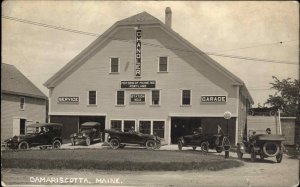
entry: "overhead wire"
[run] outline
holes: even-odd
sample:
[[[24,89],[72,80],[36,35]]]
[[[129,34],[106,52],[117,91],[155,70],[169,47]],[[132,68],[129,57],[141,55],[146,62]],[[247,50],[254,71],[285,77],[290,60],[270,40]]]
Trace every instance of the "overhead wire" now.
[[[5,16],[3,15],[0,17],[7,19],[20,22],[48,28],[54,29],[80,34],[91,36],[98,37],[100,36],[105,37],[104,35],[78,30],[55,26],[38,22],[34,22],[29,20],[21,19],[9,16]],[[298,63],[297,62],[279,61],[277,60],[263,59],[251,57],[238,56],[234,55],[222,54],[214,52],[204,52],[208,55],[223,57],[229,58],[233,58],[245,60],[260,61],[265,62],[278,63],[287,64],[298,65]],[[143,42],[141,44],[156,47],[164,48],[172,50],[177,50],[196,53],[193,51],[186,49],[170,47],[160,46],[160,45]],[[112,37],[107,37],[109,38],[125,42],[135,42],[132,40],[126,40],[118,38]],[[279,43],[298,41],[296,40],[291,40],[289,41],[285,41]],[[250,48],[250,45],[249,47],[239,48],[236,49],[241,49]],[[264,44],[267,45],[273,44],[275,43],[270,43],[268,44]],[[257,46],[262,46],[263,44],[259,45]],[[256,46],[251,46],[254,47],[258,47]],[[225,49],[223,52],[226,51]]]

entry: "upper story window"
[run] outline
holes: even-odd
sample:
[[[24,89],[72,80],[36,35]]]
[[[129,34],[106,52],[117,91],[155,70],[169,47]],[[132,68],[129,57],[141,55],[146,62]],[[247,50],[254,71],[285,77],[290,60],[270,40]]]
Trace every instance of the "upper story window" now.
[[[20,110],[24,110],[25,108],[25,99],[26,98],[22,97],[20,99]]]
[[[89,101],[88,100],[89,105],[96,105],[97,98],[96,97],[97,93],[96,95],[96,91],[89,91],[89,93],[88,97]]]
[[[118,91],[117,92],[117,105],[124,105],[125,103],[125,92],[121,90],[120,90]]]
[[[159,72],[168,72],[168,57],[159,57]]]
[[[152,105],[159,105],[160,103],[160,90],[152,90]]]
[[[110,72],[113,73],[119,73],[119,58],[113,57],[111,58],[110,59]]]
[[[191,90],[182,90],[182,105],[191,105]]]

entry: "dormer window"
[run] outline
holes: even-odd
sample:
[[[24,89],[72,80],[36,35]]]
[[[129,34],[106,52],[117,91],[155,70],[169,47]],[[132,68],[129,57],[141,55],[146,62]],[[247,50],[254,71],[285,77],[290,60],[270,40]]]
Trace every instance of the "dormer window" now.
[[[159,67],[158,71],[161,72],[168,72],[168,57],[164,56],[165,57],[159,57]]]
[[[113,58],[110,58],[110,73],[119,73],[119,58],[115,57],[111,57]]]

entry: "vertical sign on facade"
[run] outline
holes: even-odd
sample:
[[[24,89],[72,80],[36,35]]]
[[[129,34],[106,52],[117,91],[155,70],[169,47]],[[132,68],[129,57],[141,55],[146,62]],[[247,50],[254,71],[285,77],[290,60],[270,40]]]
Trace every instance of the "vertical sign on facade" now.
[[[136,77],[140,77],[141,75],[141,37],[142,33],[141,35],[142,31],[139,29],[137,30],[136,31],[136,58],[135,71],[135,75]]]

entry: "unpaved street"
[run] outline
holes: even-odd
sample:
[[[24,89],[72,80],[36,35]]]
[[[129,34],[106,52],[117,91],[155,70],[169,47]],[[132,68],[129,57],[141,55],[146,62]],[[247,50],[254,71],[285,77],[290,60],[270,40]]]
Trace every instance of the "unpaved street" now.
[[[275,163],[273,158],[263,161],[259,161],[254,163],[250,162],[246,155],[244,162],[245,166],[238,168],[228,169],[220,171],[203,171],[199,172],[195,171],[188,171],[166,172],[161,171],[157,172],[108,171],[72,170],[46,170],[24,169],[6,169],[2,170],[3,179],[5,183],[18,186],[21,184],[34,185],[49,184],[60,185],[59,180],[63,180],[67,184],[107,186],[191,186],[235,186],[244,187],[255,186],[270,186],[274,187],[293,186],[298,183],[298,178],[299,160],[295,159],[289,159],[287,155],[280,164]],[[48,180],[47,182],[39,182],[39,180]],[[48,181],[52,180],[53,184]]]

